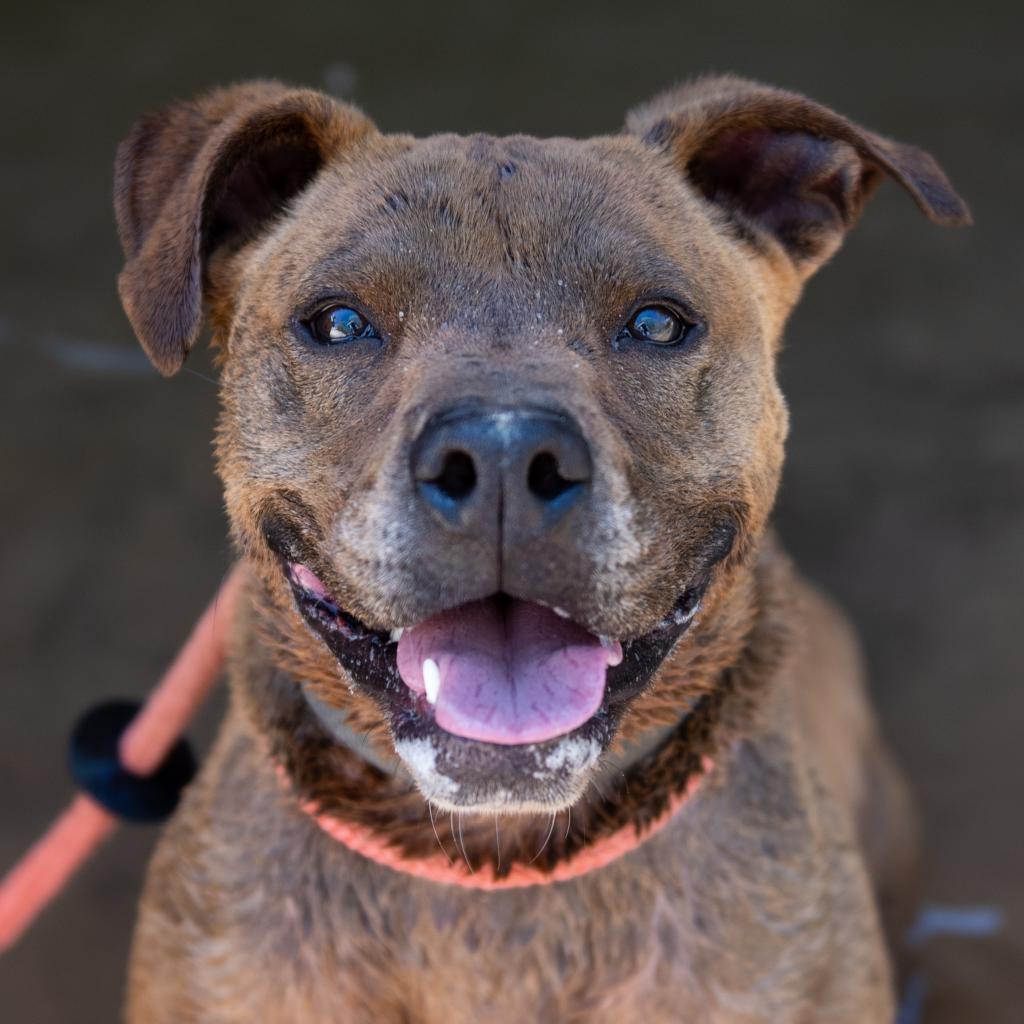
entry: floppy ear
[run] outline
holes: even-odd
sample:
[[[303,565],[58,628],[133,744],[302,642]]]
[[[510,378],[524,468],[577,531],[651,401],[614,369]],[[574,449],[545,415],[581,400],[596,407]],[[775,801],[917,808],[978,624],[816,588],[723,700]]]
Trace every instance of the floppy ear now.
[[[726,214],[744,232],[766,233],[778,241],[805,276],[818,267],[837,249],[845,232],[855,223],[865,201],[886,173],[902,185],[931,220],[944,225],[969,225],[970,213],[930,154],[911,146],[897,143],[863,129],[830,110],[800,96],[731,77],[714,77],[699,80],[661,95],[627,116],[627,128],[650,146],[669,155],[697,191]]]
[[[197,338],[202,323],[204,276],[207,262],[215,249],[238,246],[258,234],[318,172],[330,155],[376,131],[360,112],[316,92],[291,89],[273,82],[256,82],[216,92],[196,102],[175,105],[139,120],[118,150],[115,172],[115,214],[126,261],[117,283],[123,306],[141,343],[157,368],[166,375],[177,372]]]

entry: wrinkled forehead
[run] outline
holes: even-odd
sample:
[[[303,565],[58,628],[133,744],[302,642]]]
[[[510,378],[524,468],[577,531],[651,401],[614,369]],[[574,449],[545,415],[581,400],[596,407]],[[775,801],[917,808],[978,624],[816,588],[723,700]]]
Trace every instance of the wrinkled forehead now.
[[[417,299],[448,307],[469,293],[477,298],[545,295],[554,288],[566,293],[675,291],[684,286],[691,301],[700,303],[698,264],[717,255],[711,231],[687,230],[687,222],[707,225],[706,216],[670,167],[633,140],[622,138],[588,140],[439,136],[423,140],[383,139],[375,148],[331,163],[296,208],[282,239],[284,249],[301,254],[301,266],[289,259],[291,269],[300,270],[301,290],[333,287],[360,293],[392,292],[411,302]]]

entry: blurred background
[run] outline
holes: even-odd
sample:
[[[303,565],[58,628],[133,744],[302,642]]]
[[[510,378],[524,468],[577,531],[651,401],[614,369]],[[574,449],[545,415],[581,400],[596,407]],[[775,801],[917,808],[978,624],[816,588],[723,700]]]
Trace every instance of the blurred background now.
[[[944,232],[925,221],[894,185],[883,188],[839,256],[815,279],[791,323],[780,373],[794,419],[777,527],[803,570],[843,602],[861,631],[884,725],[916,790],[928,830],[928,899],[941,905],[997,907],[1005,922],[995,936],[935,938],[925,948],[926,1022],[1020,1022],[1024,997],[1024,782],[1020,738],[1024,715],[1020,643],[1024,624],[1024,341],[1022,337],[1024,129],[1023,19],[1017,4],[765,1],[493,4],[290,0],[265,11],[253,3],[15,3],[4,0],[0,49],[0,224],[0,869],[9,865],[71,795],[62,760],[67,727],[82,709],[100,697],[143,694],[164,667],[230,562],[210,444],[218,393],[205,352],[171,382],[158,378],[137,348],[114,291],[120,260],[110,203],[113,150],[138,114],[174,99],[247,77],[274,76],[353,99],[385,128],[422,134],[442,130],[584,135],[617,130],[627,108],[677,79],[707,71],[732,71],[804,92],[870,127],[932,150],[975,210],[976,228]],[[0,1019],[10,1023],[109,1022],[117,1018],[134,908],[154,831],[122,829],[0,967]],[[219,712],[213,707],[194,732],[207,743]]]

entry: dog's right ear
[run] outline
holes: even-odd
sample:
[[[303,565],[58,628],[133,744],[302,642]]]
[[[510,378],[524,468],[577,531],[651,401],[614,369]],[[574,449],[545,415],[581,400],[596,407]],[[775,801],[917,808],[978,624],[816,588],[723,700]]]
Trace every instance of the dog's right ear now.
[[[179,370],[198,336],[202,322],[206,264],[215,249],[237,246],[256,236],[310,182],[334,153],[355,145],[377,131],[369,120],[356,110],[317,92],[291,89],[277,83],[260,81],[213,93],[197,102],[178,104],[139,120],[118,150],[115,173],[115,208],[118,230],[127,261],[117,283],[123,306],[140,342],[159,371],[168,376]]]

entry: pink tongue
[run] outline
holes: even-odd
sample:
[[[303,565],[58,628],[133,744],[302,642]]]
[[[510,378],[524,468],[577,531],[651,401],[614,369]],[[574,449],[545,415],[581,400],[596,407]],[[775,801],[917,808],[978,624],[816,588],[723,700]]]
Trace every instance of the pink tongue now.
[[[401,634],[396,659],[402,679],[415,693],[426,693],[423,664],[429,658],[437,667],[441,683],[434,708],[437,724],[454,735],[499,744],[521,744],[544,741],[566,733],[587,721],[602,704],[607,666],[620,663],[623,651],[617,642],[606,648],[595,636],[574,623],[537,604],[512,599],[503,606],[493,599],[475,602],[438,615]]]

